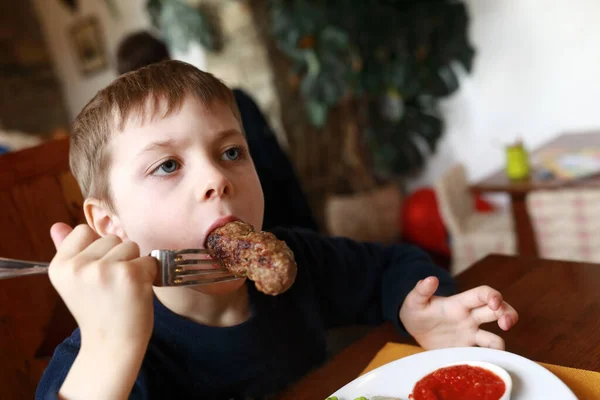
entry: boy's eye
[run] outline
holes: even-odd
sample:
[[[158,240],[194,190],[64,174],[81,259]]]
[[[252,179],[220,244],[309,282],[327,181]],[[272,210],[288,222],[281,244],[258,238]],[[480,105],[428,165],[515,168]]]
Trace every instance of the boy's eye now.
[[[224,160],[231,161],[235,161],[239,159],[241,155],[242,149],[239,147],[234,147],[227,149],[222,155]]]
[[[153,175],[158,175],[158,176],[171,174],[176,171],[180,168],[180,164],[177,160],[169,159],[161,164],[153,171]]]

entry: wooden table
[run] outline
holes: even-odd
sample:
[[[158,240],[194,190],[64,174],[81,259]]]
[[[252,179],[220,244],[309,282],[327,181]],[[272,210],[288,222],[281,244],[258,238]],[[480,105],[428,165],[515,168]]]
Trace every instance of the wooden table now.
[[[573,181],[555,180],[542,180],[534,175],[531,178],[517,181],[511,180],[506,176],[504,170],[499,170],[471,187],[473,193],[488,193],[493,192],[508,193],[511,198],[512,213],[514,218],[517,241],[518,254],[529,256],[537,256],[537,248],[534,233],[526,205],[526,197],[529,192],[544,189],[556,189],[568,186],[600,186],[600,176],[596,176],[589,179]],[[547,143],[535,151],[532,155],[551,148],[558,148],[578,150],[588,147],[600,147],[600,132],[595,133],[569,134],[562,135]]]
[[[484,328],[502,336],[506,342],[506,350],[537,361],[596,371],[600,371],[600,275],[600,265],[535,259],[521,256],[506,256],[490,255],[457,277],[461,291],[487,283],[502,292],[505,299],[516,308],[520,316],[519,323],[508,332],[503,332],[493,323]],[[363,338],[346,349],[324,366],[308,375],[283,395],[280,400],[305,399],[323,399],[357,377],[387,342],[415,343],[400,337],[389,323],[376,328]]]

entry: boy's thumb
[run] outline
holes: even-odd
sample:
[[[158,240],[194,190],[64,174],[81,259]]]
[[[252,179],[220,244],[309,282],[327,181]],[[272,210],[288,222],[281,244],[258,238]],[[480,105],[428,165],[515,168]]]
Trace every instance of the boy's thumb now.
[[[63,241],[74,229],[67,224],[60,222],[53,224],[50,230],[50,234],[54,244],[57,249]]]
[[[410,301],[414,306],[418,306],[425,307],[429,302],[436,291],[439,285],[439,280],[434,277],[429,277],[425,279],[420,281],[419,281],[413,290],[409,293]]]

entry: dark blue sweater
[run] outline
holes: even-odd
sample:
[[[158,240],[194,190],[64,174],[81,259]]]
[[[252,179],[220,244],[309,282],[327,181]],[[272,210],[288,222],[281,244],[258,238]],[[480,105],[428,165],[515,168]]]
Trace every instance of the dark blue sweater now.
[[[264,398],[280,391],[326,360],[325,331],[332,327],[353,324],[378,324],[386,320],[393,321],[401,332],[405,333],[399,321],[398,313],[405,297],[418,280],[434,274],[440,278],[439,295],[449,295],[455,292],[455,284],[447,272],[433,265],[426,255],[413,247],[398,245],[386,247],[376,244],[363,244],[340,238],[329,238],[306,231],[294,231],[279,229],[273,231],[280,239],[285,240],[294,253],[298,267],[297,279],[291,289],[279,296],[267,296],[257,291],[252,284],[248,285],[252,314],[248,321],[233,327],[210,327],[193,322],[175,314],[155,299],[155,320],[153,333],[141,369],[130,398],[139,399],[235,399]],[[74,361],[80,346],[80,334],[78,330],[58,347],[38,387],[36,399],[54,398]]]

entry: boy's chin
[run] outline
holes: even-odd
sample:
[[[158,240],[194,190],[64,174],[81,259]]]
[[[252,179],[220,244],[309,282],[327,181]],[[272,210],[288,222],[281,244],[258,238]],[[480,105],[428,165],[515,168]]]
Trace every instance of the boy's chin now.
[[[236,291],[245,286],[246,278],[228,282],[223,282],[212,284],[200,286],[193,287],[189,287],[188,289],[203,293],[209,295],[223,295],[230,294]]]

